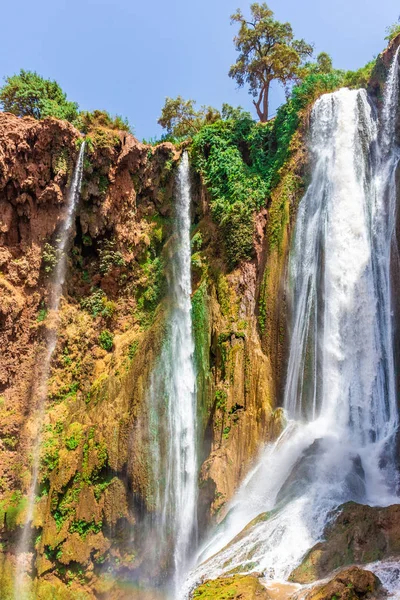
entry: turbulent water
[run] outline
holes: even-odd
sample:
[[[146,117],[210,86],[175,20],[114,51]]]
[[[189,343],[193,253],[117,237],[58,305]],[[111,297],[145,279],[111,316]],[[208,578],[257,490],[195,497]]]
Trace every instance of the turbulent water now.
[[[264,449],[256,467],[243,483],[225,520],[199,554],[199,565],[188,578],[181,596],[185,598],[196,582],[232,571],[260,571],[269,579],[286,579],[308,549],[321,537],[329,511],[349,500],[375,505],[397,503],[397,477],[392,450],[398,423],[394,378],[390,278],[392,241],[395,224],[395,169],[399,158],[395,143],[395,112],[398,105],[398,51],[389,74],[381,120],[379,124],[365,91],[341,90],[321,97],[314,106],[311,117],[310,150],[312,161],[311,183],[299,206],[290,264],[289,286],[293,318],[284,405],[288,423],[279,439]],[[242,535],[235,537],[253,518],[267,512]],[[387,579],[399,581],[386,566]]]
[[[169,299],[171,305],[165,341],[157,368],[152,376],[150,387],[150,404],[152,408],[152,427],[156,447],[152,456],[157,491],[156,506],[158,514],[155,524],[156,534],[154,549],[160,561],[167,563],[167,572],[172,573],[172,586],[174,590],[178,589],[181,577],[185,572],[191,552],[196,543],[197,527],[196,509],[197,499],[196,407],[196,394],[194,360],[194,343],[192,331],[191,300],[191,278],[190,213],[191,200],[189,158],[185,151],[179,165],[176,184],[175,230],[168,277]],[[171,554],[170,561],[164,553]]]
[[[14,588],[14,596],[16,600],[24,599],[27,593],[24,587],[24,576],[29,568],[31,539],[32,534],[31,525],[34,514],[35,496],[37,490],[40,461],[41,426],[43,422],[47,392],[47,381],[49,374],[52,357],[57,343],[58,325],[57,318],[65,280],[67,260],[67,248],[70,237],[80,193],[83,170],[83,161],[85,144],[82,143],[73,175],[66,203],[66,213],[58,233],[56,251],[57,261],[50,285],[47,322],[46,347],[41,368],[41,376],[35,391],[36,402],[35,402],[37,434],[33,444],[32,455],[32,472],[30,488],[28,493],[24,527],[18,545],[18,558]]]

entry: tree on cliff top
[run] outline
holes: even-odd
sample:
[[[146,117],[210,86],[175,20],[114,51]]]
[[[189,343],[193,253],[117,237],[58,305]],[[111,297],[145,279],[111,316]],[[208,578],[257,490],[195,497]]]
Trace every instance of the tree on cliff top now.
[[[176,137],[184,137],[192,135],[198,131],[204,124],[209,124],[219,119],[220,115],[219,111],[209,106],[203,106],[198,110],[194,109],[196,103],[193,99],[185,100],[180,95],[175,98],[167,97],[158,122],[159,125],[166,130],[167,134]]]
[[[251,15],[250,22],[245,19],[240,9],[231,16],[231,23],[239,23],[240,27],[238,35],[234,39],[235,45],[239,55],[235,64],[230,68],[229,76],[237,81],[239,87],[249,84],[249,92],[254,98],[253,102],[261,122],[266,122],[268,118],[269,92],[272,80],[277,80],[286,88],[292,82],[298,79],[302,62],[313,53],[313,47],[302,40],[295,40],[290,23],[282,23],[274,19],[274,14],[265,3],[261,4],[254,3],[250,5]]]
[[[39,119],[50,116],[65,120],[72,121],[77,117],[78,111],[78,105],[74,102],[68,101],[66,95],[56,81],[46,80],[35,72],[21,70],[18,75],[14,75],[5,79],[5,84],[0,90],[0,102],[4,110],[21,117],[26,116],[30,116]]]

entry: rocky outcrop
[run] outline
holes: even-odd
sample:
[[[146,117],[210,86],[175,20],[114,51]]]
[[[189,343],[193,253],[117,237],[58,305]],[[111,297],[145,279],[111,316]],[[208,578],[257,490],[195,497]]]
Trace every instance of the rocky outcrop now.
[[[331,600],[338,597],[342,600],[353,600],[366,599],[377,600],[385,597],[380,581],[372,572],[355,567],[351,567],[340,572],[330,581],[314,587],[304,596],[304,600]]]
[[[291,573],[290,580],[299,583],[309,583],[327,577],[337,568],[354,564],[366,564],[394,556],[400,556],[400,505],[394,505],[383,508],[357,504],[353,502],[349,502],[338,508],[337,512],[333,515],[331,524],[327,526],[324,532],[324,540],[316,544],[307,554],[300,565]]]
[[[260,583],[256,575],[249,575],[247,576],[237,575],[233,577],[223,578],[205,582],[193,592],[191,598],[198,600],[223,600],[227,598],[234,600],[269,600],[270,597],[266,589]]]
[[[3,407],[0,424],[0,533],[4,550],[1,583],[11,585],[13,550],[26,514],[25,494],[30,482],[29,452],[37,430],[37,399],[47,333],[55,325],[59,332],[48,381],[46,413],[42,435],[38,496],[36,500],[31,549],[36,589],[51,589],[68,598],[68,586],[75,586],[84,598],[101,597],[103,569],[113,570],[122,579],[146,573],[146,530],[140,526],[155,509],[149,438],[150,427],[146,391],[163,339],[168,300],[164,296],[167,258],[170,244],[174,170],[181,152],[168,142],[152,148],[139,143],[132,135],[99,128],[87,137],[81,198],[77,211],[74,235],[69,247],[68,274],[57,324],[47,310],[58,229],[64,217],[65,201],[82,137],[70,124],[53,119],[38,121],[0,113],[0,337],[4,351],[0,359],[0,401]],[[268,246],[268,210],[259,213],[255,237],[256,258],[231,272],[227,266],[218,229],[210,218],[207,192],[194,173],[193,306],[201,428],[200,522],[203,532],[207,524],[222,517],[227,503],[250,466],[261,444],[277,436],[282,426],[276,372],[284,357],[282,352],[278,361],[260,333],[259,304],[265,269],[272,254]],[[263,325],[267,324],[268,337],[280,341],[284,318],[277,325],[283,302],[263,312]],[[287,242],[273,260],[280,265],[269,288],[269,300],[280,286],[278,270],[285,267]],[[107,586],[108,597],[123,597],[115,587]],[[76,569],[84,569],[85,577],[76,578]],[[148,578],[156,581],[158,574],[150,570]]]

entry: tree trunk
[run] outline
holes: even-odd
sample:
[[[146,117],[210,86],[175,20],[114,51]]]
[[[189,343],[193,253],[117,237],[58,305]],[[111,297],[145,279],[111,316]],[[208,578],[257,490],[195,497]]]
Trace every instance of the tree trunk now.
[[[268,111],[269,105],[268,107],[269,95],[269,87],[270,83],[268,81],[261,90],[257,102],[253,100],[253,103],[256,109],[260,122],[268,122]]]

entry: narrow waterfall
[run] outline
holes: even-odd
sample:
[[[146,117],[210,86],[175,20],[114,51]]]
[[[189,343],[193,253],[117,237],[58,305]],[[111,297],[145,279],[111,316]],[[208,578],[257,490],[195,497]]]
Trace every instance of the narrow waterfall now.
[[[58,325],[58,313],[65,279],[67,262],[67,248],[79,199],[83,172],[83,163],[85,143],[83,142],[81,146],[67,198],[66,207],[66,213],[57,238],[57,246],[56,250],[57,262],[50,285],[49,296],[49,313],[47,319],[49,324],[47,328],[46,339],[46,348],[41,368],[41,375],[35,393],[36,400],[34,408],[37,430],[32,449],[32,466],[31,481],[28,493],[25,520],[17,548],[17,560],[14,587],[14,594],[15,600],[22,600],[29,595],[24,582],[25,574],[30,570],[31,562],[32,522],[34,517],[35,495],[37,490],[40,462],[41,430],[45,412],[45,406],[47,395],[47,380],[49,375],[52,357],[57,343]]]
[[[173,574],[173,589],[177,589],[188,565],[188,559],[196,541],[197,527],[196,522],[197,484],[196,419],[196,394],[191,306],[191,274],[190,213],[191,203],[189,155],[184,151],[177,173],[174,236],[168,279],[168,297],[172,307],[168,316],[167,331],[160,358],[150,381],[150,404],[153,418],[154,451],[152,455],[154,462],[153,468],[155,483],[157,487],[156,508],[158,515],[153,525],[157,531],[156,552],[160,560],[167,563],[166,570]]]
[[[377,120],[365,92],[344,89],[323,96],[315,103],[311,117],[310,146],[313,178],[300,204],[289,267],[289,287],[293,317],[284,406],[288,422],[279,439],[266,447],[257,465],[243,483],[225,520],[199,554],[199,565],[189,576],[182,593],[184,599],[197,581],[230,572],[262,571],[267,579],[286,579],[308,550],[320,539],[330,511],[348,500],[374,505],[387,505],[400,501],[396,495],[398,479],[392,452],[398,423],[393,360],[390,271],[392,240],[395,224],[395,170],[400,157],[395,142],[395,113],[399,96],[399,49],[388,77],[381,124]],[[234,538],[253,518],[266,514],[239,536]]]

